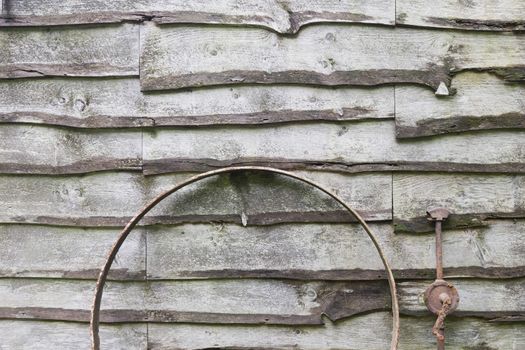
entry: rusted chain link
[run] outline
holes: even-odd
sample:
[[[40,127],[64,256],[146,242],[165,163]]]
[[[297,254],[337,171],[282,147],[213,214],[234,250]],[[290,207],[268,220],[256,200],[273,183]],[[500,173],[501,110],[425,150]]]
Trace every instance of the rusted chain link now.
[[[438,341],[444,342],[445,338],[442,331],[444,328],[444,322],[446,317],[450,311],[452,303],[451,298],[447,294],[443,294],[440,296],[442,299],[442,307],[438,312],[438,316],[434,325],[432,329],[433,334],[435,335]]]

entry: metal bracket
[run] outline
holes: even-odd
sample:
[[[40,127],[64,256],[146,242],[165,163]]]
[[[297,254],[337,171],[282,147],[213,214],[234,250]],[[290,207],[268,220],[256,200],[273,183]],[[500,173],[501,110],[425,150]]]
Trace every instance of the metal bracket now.
[[[451,284],[445,281],[443,276],[442,249],[442,222],[448,218],[451,213],[445,208],[435,208],[427,210],[428,220],[435,223],[436,247],[436,280],[425,290],[424,298],[427,309],[438,316],[432,330],[437,339],[437,350],[444,350],[445,339],[444,332],[444,323],[446,316],[455,311],[459,303],[459,295],[457,289]]]

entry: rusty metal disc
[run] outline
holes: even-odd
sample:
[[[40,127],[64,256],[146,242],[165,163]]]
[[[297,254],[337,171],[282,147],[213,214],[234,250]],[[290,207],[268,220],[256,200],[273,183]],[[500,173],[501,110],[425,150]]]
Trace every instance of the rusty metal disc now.
[[[425,303],[429,311],[435,314],[438,314],[442,307],[444,298],[445,295],[449,297],[451,302],[450,307],[448,314],[452,313],[457,307],[459,303],[459,295],[457,289],[453,285],[449,283],[444,280],[438,279],[433,282],[426,290],[424,295]]]

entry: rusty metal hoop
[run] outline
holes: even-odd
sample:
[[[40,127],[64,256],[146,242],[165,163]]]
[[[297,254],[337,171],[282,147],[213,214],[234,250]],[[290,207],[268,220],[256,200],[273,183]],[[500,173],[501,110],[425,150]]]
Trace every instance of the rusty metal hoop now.
[[[301,181],[314,187],[328,195],[344,207],[349,212],[353,215],[366,232],[373,243],[381,259],[387,274],[392,303],[393,326],[392,327],[391,350],[397,350],[400,324],[399,308],[395,280],[391,269],[382,250],[376,237],[360,214],[359,214],[334,193],[320,185],[308,179],[290,172],[274,168],[257,166],[237,166],[217,169],[196,175],[178,184],[172,188],[160,194],[152,200],[143,208],[129,221],[121,232],[117,240],[113,245],[101,270],[96,284],[95,295],[91,311],[90,328],[92,344],[92,350],[100,350],[99,324],[100,312],[103,290],[109,271],[117,253],[131,231],[136,225],[145,215],[165,198],[179,190],[191,184],[206,178],[221,174],[243,171],[257,171],[278,174]]]

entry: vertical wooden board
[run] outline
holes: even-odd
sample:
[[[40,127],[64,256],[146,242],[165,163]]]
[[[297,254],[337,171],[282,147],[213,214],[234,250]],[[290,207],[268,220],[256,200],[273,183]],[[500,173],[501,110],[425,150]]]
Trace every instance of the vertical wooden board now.
[[[140,131],[123,131],[117,132],[109,130],[77,131],[33,125],[4,125],[0,130],[0,172],[6,174],[55,174],[80,173],[118,169],[132,170],[141,169],[142,149],[142,135]]]
[[[469,30],[483,30],[500,31],[521,30],[525,29],[525,3],[522,1],[510,0],[488,1],[470,1],[442,0],[434,1],[430,5],[428,1],[420,0],[415,1],[403,0],[396,1],[396,23],[417,26],[447,28],[455,28]]]
[[[40,77],[45,76],[115,76],[138,75],[139,53],[139,26],[130,24],[125,24],[117,26],[85,27],[79,28],[75,27],[37,28],[5,28],[0,31],[0,46],[2,50],[0,54],[0,78]]]
[[[136,21],[151,20],[162,23],[191,23],[244,25],[261,26],[282,33],[296,33],[302,25],[320,22],[355,22],[389,24],[394,24],[394,1],[371,0],[373,1],[358,0],[347,2],[335,0],[293,0],[284,2],[273,0],[252,0],[240,2],[231,0],[210,1],[196,0],[189,2],[181,0],[167,0],[157,1],[145,0],[135,1],[115,0],[110,3],[89,3],[78,1],[63,3],[56,0],[48,0],[36,3],[31,0],[20,0],[7,3],[0,25],[8,26],[27,25],[44,25],[94,23],[107,23],[131,20]]]
[[[64,350],[71,350],[86,349],[90,348],[91,344],[89,328],[87,324],[83,324],[67,322],[54,322],[6,320],[0,320],[0,336],[2,349],[39,350],[57,349]],[[126,324],[122,325],[113,325],[109,326],[103,325],[100,330],[101,349],[130,350],[145,350],[148,348],[147,341],[147,326],[144,324]]]
[[[140,174],[124,172],[116,173],[101,172],[94,174],[62,177],[52,176],[21,176],[5,175],[0,177],[0,223],[35,223],[61,225],[94,226],[122,226],[147,203],[155,197],[187,179],[193,174],[181,173],[149,177],[145,177]],[[352,217],[332,199],[311,187],[284,178],[257,173],[237,173],[203,180],[180,191],[164,200],[145,217],[141,224],[223,221],[250,224],[268,224],[285,221],[353,221]],[[301,173],[319,182],[339,195],[364,216],[368,220],[391,220],[391,174],[344,175],[333,173]]]
[[[117,239],[120,229],[97,229],[26,225],[0,225],[0,242],[4,248],[3,257],[0,261],[0,277],[35,277],[96,279],[111,247]],[[145,232],[140,228],[136,228],[130,235],[120,249],[109,275],[110,279],[143,279],[145,275]]]
[[[35,79],[0,80],[0,122],[17,123],[38,123],[78,127],[100,128],[123,127],[232,124],[264,124],[297,121],[383,119],[392,119],[394,115],[394,94],[393,87],[381,87],[368,89],[356,88],[329,88],[294,86],[239,86],[228,88],[216,88],[185,91],[144,94],[140,92],[139,80],[131,78],[109,79],[59,78]],[[115,108],[117,102],[119,107]]]
[[[413,86],[396,86],[396,135],[401,138],[426,136],[474,130],[509,128],[525,128],[525,86],[521,84],[514,84],[506,82],[495,76],[487,73],[479,73],[467,72],[456,75],[452,84],[452,88],[458,90],[456,95],[438,99],[429,91]]]
[[[172,325],[153,324],[149,326],[149,349],[197,349],[210,348],[233,349],[295,349],[360,349],[383,350],[389,348],[391,336],[391,316],[387,313],[373,313],[333,324],[327,321],[325,326],[317,327],[248,326]],[[497,350],[511,349],[516,350],[525,346],[524,326],[520,324],[500,325],[472,318],[471,319],[447,320],[447,346],[451,349],[480,349],[487,348]],[[431,328],[435,320],[431,318],[401,318],[401,332],[399,349],[414,350],[435,350],[435,338],[431,336]]]
[[[385,278],[384,268],[372,243],[362,229],[356,225],[340,225],[297,224],[263,227],[243,227],[232,225],[184,225],[172,227],[148,227],[148,276],[152,279],[218,278],[241,277],[344,280],[349,279],[371,280]],[[517,277],[525,275],[523,262],[525,226],[523,221],[493,221],[489,227],[448,231],[444,235],[444,265],[447,277]],[[434,239],[432,235],[415,235],[395,234],[390,224],[373,224],[372,228],[397,278],[433,278],[435,274],[435,262]]]
[[[248,83],[266,84],[283,83],[325,85],[374,85],[388,83],[411,83],[427,85],[437,90],[440,85],[450,86],[451,73],[467,69],[492,71],[510,80],[523,80],[523,64],[525,35],[502,35],[498,33],[472,33],[357,25],[349,26],[337,25],[307,26],[294,38],[282,37],[262,29],[252,28],[157,26],[148,24],[141,35],[141,83],[143,90],[161,90],[216,85]]]
[[[426,219],[426,210],[433,207],[446,207],[453,213],[444,223],[444,228],[478,226],[483,224],[483,220],[489,218],[516,218],[525,216],[525,178],[520,175],[495,175],[449,174],[395,174],[393,180],[393,190],[394,222],[397,231],[412,231],[419,232],[432,231],[433,227]]]
[[[144,132],[144,173],[151,174],[173,171],[201,171],[223,166],[249,164],[268,165],[291,169],[319,169],[352,172],[362,171],[397,170],[497,172],[523,172],[525,164],[525,133],[518,131],[489,131],[473,134],[454,134],[446,137],[403,142],[395,140],[394,121],[379,121],[303,124],[283,125],[254,128],[230,127],[189,129],[171,128]]]

